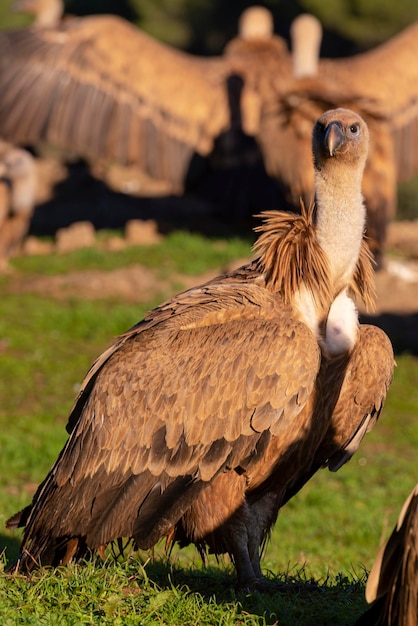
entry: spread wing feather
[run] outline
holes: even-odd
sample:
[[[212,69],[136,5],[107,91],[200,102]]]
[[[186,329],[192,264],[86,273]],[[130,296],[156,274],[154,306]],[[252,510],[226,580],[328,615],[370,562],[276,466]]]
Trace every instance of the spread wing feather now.
[[[134,162],[154,176],[176,182],[183,180],[190,158],[195,151],[205,155],[211,148],[215,137],[229,125],[230,115],[225,84],[229,65],[221,59],[204,59],[179,52],[154,40],[125,21],[114,16],[99,16],[65,21],[56,29],[25,29],[1,33],[0,39],[0,81],[2,96],[0,100],[1,134],[17,143],[49,142],[91,158],[108,157],[127,163]]]

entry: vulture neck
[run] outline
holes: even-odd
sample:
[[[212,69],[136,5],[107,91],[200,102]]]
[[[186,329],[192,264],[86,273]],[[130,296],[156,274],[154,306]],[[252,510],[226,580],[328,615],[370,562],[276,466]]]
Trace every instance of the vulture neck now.
[[[320,54],[320,48],[322,40],[322,27],[319,21],[313,16],[309,14],[302,14],[292,22],[290,34],[291,38],[292,56],[293,76],[298,79],[308,77],[317,76]]]
[[[64,11],[64,4],[62,0],[50,0],[52,1],[41,3],[38,11],[35,13],[36,17],[33,25],[37,27],[44,28],[54,28],[59,25],[63,15]]]
[[[366,212],[361,191],[362,173],[358,168],[351,168],[338,162],[338,158],[328,161],[326,168],[315,170],[316,196],[316,233],[318,242],[328,258],[330,269],[330,277],[336,293],[350,284],[359,258],[362,240],[365,227]]]

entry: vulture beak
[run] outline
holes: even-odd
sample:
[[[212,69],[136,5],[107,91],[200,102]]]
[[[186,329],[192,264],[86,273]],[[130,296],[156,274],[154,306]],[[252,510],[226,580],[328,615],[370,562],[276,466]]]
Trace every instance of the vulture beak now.
[[[342,126],[339,122],[332,122],[328,127],[325,134],[325,144],[328,149],[329,153],[331,157],[333,156],[335,151],[341,146],[345,139],[345,137]]]

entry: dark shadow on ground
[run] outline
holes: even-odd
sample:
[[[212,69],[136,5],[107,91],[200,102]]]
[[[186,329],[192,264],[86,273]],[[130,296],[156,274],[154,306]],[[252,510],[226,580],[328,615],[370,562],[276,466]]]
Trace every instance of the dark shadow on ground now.
[[[256,222],[252,216],[265,209],[278,208],[284,204],[275,181],[267,176],[261,164],[214,169],[204,163],[196,166],[200,171],[188,184],[188,190],[182,195],[173,195],[158,197],[134,196],[114,191],[103,182],[91,175],[87,164],[81,160],[68,165],[68,176],[54,186],[52,199],[36,206],[30,228],[30,234],[38,236],[53,236],[57,230],[78,221],[90,221],[96,229],[122,229],[130,219],[155,220],[161,233],[165,234],[176,229],[184,229],[210,236],[231,236],[243,234],[248,236]]]
[[[346,580],[320,581],[320,589],[312,592],[312,583],[316,582],[305,578],[303,571],[297,572],[293,575],[267,572],[266,576],[269,581],[278,585],[278,589],[271,593],[250,592],[238,589],[236,585],[236,578],[232,566],[230,570],[221,566],[190,569],[183,569],[168,562],[150,561],[146,566],[147,577],[163,589],[172,589],[173,585],[179,588],[186,587],[195,593],[199,594],[207,601],[214,601],[219,604],[240,603],[243,615],[254,615],[264,619],[266,625],[302,623],[311,626],[315,623],[315,617],[311,612],[315,603],[315,612],[320,607],[320,614],[329,616],[323,626],[337,624],[349,626],[354,623],[366,607],[364,596],[365,580],[353,581]],[[279,590],[279,585],[286,583],[286,589]],[[294,589],[289,591],[289,585],[293,585]],[[306,621],[300,620],[304,614]],[[342,600],[344,595],[348,601]],[[342,614],[346,618],[341,620]]]
[[[5,554],[8,562],[12,562],[15,558],[16,559],[19,552],[20,539],[6,534],[0,533],[0,555]]]
[[[418,357],[418,312],[406,314],[394,313],[389,312],[374,316],[361,315],[360,319],[361,323],[373,324],[384,330],[391,340],[395,353],[399,355],[404,353],[408,353]]]

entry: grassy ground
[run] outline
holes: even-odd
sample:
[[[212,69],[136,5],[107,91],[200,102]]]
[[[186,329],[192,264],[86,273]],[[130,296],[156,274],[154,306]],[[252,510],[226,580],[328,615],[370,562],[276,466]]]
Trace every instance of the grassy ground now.
[[[266,595],[237,593],[234,588],[234,572],[227,560],[218,563],[212,557],[204,567],[193,549],[175,550],[168,562],[160,545],[153,556],[149,554],[132,554],[123,560],[115,560],[110,553],[105,564],[99,563],[38,572],[30,579],[5,576],[1,570],[17,553],[20,533],[5,530],[6,517],[28,503],[39,481],[44,477],[65,440],[65,423],[79,384],[92,360],[105,348],[113,337],[135,323],[156,301],[133,305],[106,299],[90,302],[74,297],[63,301],[40,295],[11,293],[12,276],[0,282],[4,296],[0,300],[0,551],[4,548],[0,569],[0,622],[4,624],[212,624],[349,625],[364,608],[364,586],[367,574],[383,538],[389,534],[402,503],[416,481],[416,455],[418,447],[418,359],[407,354],[397,357],[398,366],[383,415],[352,461],[335,475],[323,470],[282,511],[262,563],[270,580],[316,580],[322,592],[295,592]],[[156,268],[165,281],[175,272],[198,274],[248,253],[249,242],[208,241],[179,234],[152,249],[133,249],[112,255],[96,249],[68,255],[19,259],[17,274],[51,275],[85,267],[110,269],[140,262]],[[180,288],[176,281],[168,291]]]

